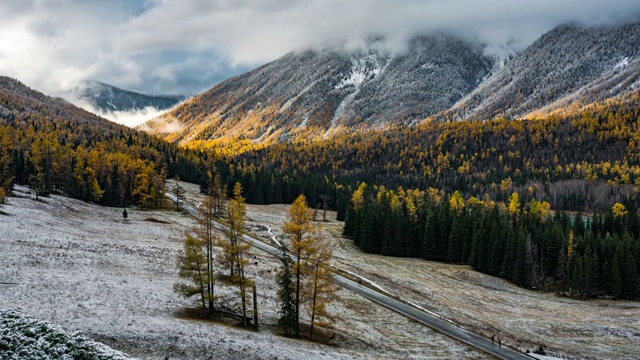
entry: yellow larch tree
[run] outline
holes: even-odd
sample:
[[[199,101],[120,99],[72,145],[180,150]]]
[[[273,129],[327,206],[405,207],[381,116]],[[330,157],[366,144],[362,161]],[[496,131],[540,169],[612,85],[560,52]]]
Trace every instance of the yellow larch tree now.
[[[304,292],[302,280],[308,275],[308,268],[305,263],[314,257],[317,252],[318,233],[315,225],[311,222],[312,216],[312,211],[307,205],[306,198],[301,194],[293,203],[289,209],[287,221],[283,224],[283,233],[289,237],[291,244],[291,250],[294,256],[293,271],[295,278],[296,335],[300,336],[300,306],[304,296]]]

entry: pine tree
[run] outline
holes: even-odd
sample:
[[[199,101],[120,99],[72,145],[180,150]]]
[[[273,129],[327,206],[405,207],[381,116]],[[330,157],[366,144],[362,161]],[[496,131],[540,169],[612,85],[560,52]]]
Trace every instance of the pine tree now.
[[[609,291],[612,296],[619,298],[622,294],[623,287],[622,280],[620,265],[620,261],[619,259],[621,255],[619,251],[620,245],[613,258],[611,266],[611,278],[609,287]]]
[[[281,263],[280,270],[277,276],[277,283],[279,287],[278,291],[278,295],[280,302],[280,308],[279,313],[280,317],[278,322],[279,326],[283,329],[287,335],[295,334],[299,333],[296,317],[295,288],[293,281],[293,277],[292,270],[294,262],[292,258],[287,254],[288,250],[283,243],[282,252],[279,258]]]
[[[437,259],[437,227],[436,218],[434,212],[430,212],[427,216],[423,240],[422,257],[427,260],[433,260]]]

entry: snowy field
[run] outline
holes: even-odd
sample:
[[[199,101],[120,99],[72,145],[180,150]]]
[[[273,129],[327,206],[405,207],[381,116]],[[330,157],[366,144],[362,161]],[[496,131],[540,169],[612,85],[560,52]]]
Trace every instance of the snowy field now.
[[[337,317],[330,329],[337,335],[328,346],[280,337],[272,333],[277,317],[274,277],[279,262],[257,251],[248,271],[257,281],[262,328],[258,333],[210,322],[189,320],[176,315],[192,303],[173,294],[172,287],[177,278],[175,259],[185,233],[197,226],[191,217],[171,211],[140,211],[130,208],[128,220],[122,218],[120,209],[97,206],[55,195],[38,202],[26,187],[17,187],[14,196],[0,210],[0,309],[14,309],[60,326],[68,332],[80,331],[82,335],[135,357],[154,359],[302,359],[445,358],[468,359],[485,358],[481,354],[345,290],[338,291],[329,311]],[[255,220],[262,213],[285,208],[250,207],[250,217]],[[189,198],[197,201],[197,186],[189,186]],[[281,222],[271,224],[275,233],[280,231]],[[219,288],[221,292],[234,290]]]
[[[488,337],[499,336],[504,343],[523,351],[536,349],[541,343],[550,355],[569,358],[602,359],[638,359],[640,355],[640,303],[627,301],[593,300],[583,301],[522,289],[502,279],[476,272],[468,266],[452,265],[415,259],[397,258],[362,253],[351,241],[340,236],[343,223],[335,221],[335,212],[331,212],[327,223],[320,223],[326,236],[334,237],[337,246],[334,255],[336,267],[361,275],[372,281],[374,287],[379,287],[410,302],[441,315],[465,327]],[[250,216],[254,222],[271,226],[277,237],[280,232],[280,224],[285,218],[289,206],[283,205],[255,206],[249,204]]]

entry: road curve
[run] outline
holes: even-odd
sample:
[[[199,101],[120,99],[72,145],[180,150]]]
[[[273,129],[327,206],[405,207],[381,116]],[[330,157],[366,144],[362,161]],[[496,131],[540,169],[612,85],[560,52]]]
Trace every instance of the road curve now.
[[[350,290],[362,296],[375,303],[379,304],[418,322],[430,328],[465,344],[501,359],[532,359],[534,358],[524,353],[504,346],[500,347],[488,339],[462,328],[455,324],[442,319],[423,310],[400,301],[369,288],[340,275],[334,274],[334,282],[338,285]],[[281,250],[247,235],[243,235],[243,241],[250,243],[255,247],[277,257],[281,255]],[[198,208],[186,201],[180,200],[180,207],[196,218],[200,220],[204,217]],[[215,222],[214,227],[221,231],[225,228],[223,224]],[[176,197],[170,193],[165,193],[166,197],[172,201],[176,202]]]

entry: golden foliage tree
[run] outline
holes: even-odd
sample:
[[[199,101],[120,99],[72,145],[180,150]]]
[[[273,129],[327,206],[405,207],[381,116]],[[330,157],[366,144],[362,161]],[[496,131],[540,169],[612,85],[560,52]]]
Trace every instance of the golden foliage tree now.
[[[624,217],[628,212],[623,204],[619,203],[615,203],[612,208],[612,211],[615,217]]]
[[[293,203],[289,209],[287,221],[283,224],[283,233],[287,235],[291,242],[291,249],[294,256],[293,272],[295,277],[295,296],[296,318],[296,335],[299,336],[300,332],[300,306],[304,299],[303,279],[308,273],[306,262],[314,257],[317,252],[317,246],[318,236],[316,226],[311,222],[312,216],[312,211],[307,205],[306,198],[301,194]]]
[[[205,298],[206,300],[205,285],[208,281],[206,262],[206,257],[199,240],[188,234],[187,234],[182,252],[178,254],[177,260],[177,264],[179,271],[179,276],[188,282],[178,282],[174,284],[174,291],[188,298],[199,294],[202,310],[205,311],[206,307]]]
[[[510,215],[517,218],[520,212],[520,208],[521,206],[518,193],[513,192],[509,198],[508,211]]]
[[[309,340],[313,339],[314,325],[317,317],[323,320],[330,320],[332,319],[326,308],[327,304],[332,300],[335,290],[332,275],[331,260],[333,253],[333,247],[331,243],[325,239],[319,238],[317,246],[317,250],[308,263],[310,267],[310,275],[308,278],[308,285],[310,296],[308,304],[308,312],[311,320]],[[319,322],[321,326],[325,322]]]
[[[251,244],[246,242],[242,241],[242,234],[245,224],[246,210],[245,199],[242,195],[243,190],[240,183],[236,183],[233,190],[234,197],[230,201],[227,209],[228,221],[228,226],[225,231],[225,237],[218,242],[224,251],[222,262],[228,266],[230,270],[230,279],[231,283],[239,287],[242,310],[243,324],[246,328],[248,326],[247,317],[247,310],[248,300],[246,294],[247,287],[253,286],[254,282],[245,275],[245,267],[248,263],[247,252],[251,249]]]

